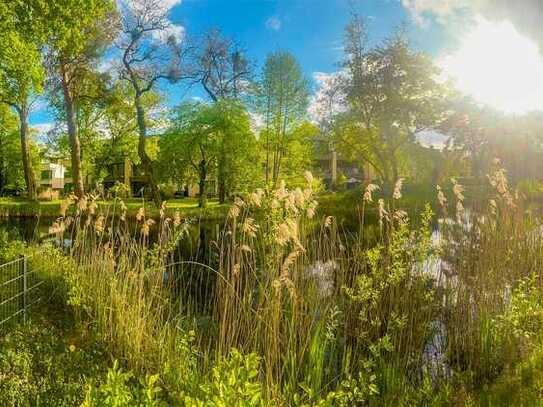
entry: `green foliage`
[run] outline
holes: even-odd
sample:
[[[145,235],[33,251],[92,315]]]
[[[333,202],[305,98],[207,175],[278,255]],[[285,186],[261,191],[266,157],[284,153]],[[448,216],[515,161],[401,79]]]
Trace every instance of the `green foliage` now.
[[[240,103],[233,100],[221,100],[214,104],[188,103],[179,106],[172,121],[172,127],[160,142],[160,158],[162,173],[165,179],[180,183],[190,183],[194,180],[206,183],[215,173],[225,190],[226,195],[243,193],[253,186],[258,175],[258,168],[254,164],[254,158],[256,154],[256,139],[250,129],[248,113]]]
[[[99,381],[105,370],[105,364],[103,351],[99,346],[95,345],[82,344],[71,342],[70,337],[73,333],[70,329],[57,327],[48,322],[38,319],[27,325],[14,329],[2,338],[2,343],[0,347],[0,403],[5,406],[48,405],[63,406],[72,406],[80,404],[83,400],[83,391],[86,381],[92,378]],[[62,318],[62,314],[54,313],[56,317]]]
[[[132,373],[123,371],[119,366],[117,361],[115,361],[112,368],[108,370],[105,382],[96,388],[90,385],[88,389],[82,407],[88,407],[97,406],[120,407],[128,406],[155,407],[167,406],[169,404],[165,400],[161,399],[162,390],[158,383],[159,379],[158,375],[150,375],[139,381],[135,381]]]
[[[307,130],[309,125],[303,124],[309,99],[309,86],[300,66],[293,55],[284,51],[269,54],[264,65],[260,82],[258,87],[256,104],[259,112],[264,119],[264,127],[259,138],[263,150],[266,175],[266,182],[270,182],[275,185],[284,175],[285,162],[295,164],[294,160],[303,159],[300,154],[304,137],[308,134]],[[298,175],[301,169],[309,169],[301,167],[297,170]],[[287,171],[286,176],[293,176]]]
[[[212,368],[210,380],[201,385],[200,390],[200,395],[196,398],[188,396],[184,399],[185,405],[223,407],[244,407],[261,406],[263,402],[261,384],[259,380],[259,367],[260,359],[256,354],[251,354],[244,356],[234,348],[226,359],[221,360]]]
[[[21,155],[21,148],[20,139],[18,131],[18,124],[15,116],[6,105],[0,103],[0,191],[7,189],[20,191],[24,189],[24,176]]]

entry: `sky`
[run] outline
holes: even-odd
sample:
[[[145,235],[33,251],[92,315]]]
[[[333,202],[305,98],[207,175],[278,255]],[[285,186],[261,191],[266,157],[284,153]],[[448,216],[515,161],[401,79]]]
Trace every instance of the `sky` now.
[[[236,40],[245,50],[259,72],[267,54],[277,50],[287,50],[297,58],[306,76],[312,81],[315,93],[321,84],[320,78],[338,71],[342,55],[343,32],[352,8],[366,18],[370,42],[378,44],[402,24],[406,24],[413,48],[429,53],[444,71],[447,78],[455,79],[462,91],[475,97],[482,103],[489,103],[506,112],[520,113],[532,109],[543,109],[543,30],[538,27],[543,18],[543,0],[273,0],[161,0],[164,8],[169,10],[172,32],[180,36],[196,37],[211,27],[218,27],[223,34]],[[201,90],[178,85],[163,88],[167,105],[171,106],[191,97],[203,96]],[[40,103],[31,116],[31,124],[39,130],[47,129],[52,119],[46,103]],[[514,66],[503,50],[514,53],[516,62]],[[500,83],[510,83],[509,89],[503,92]]]

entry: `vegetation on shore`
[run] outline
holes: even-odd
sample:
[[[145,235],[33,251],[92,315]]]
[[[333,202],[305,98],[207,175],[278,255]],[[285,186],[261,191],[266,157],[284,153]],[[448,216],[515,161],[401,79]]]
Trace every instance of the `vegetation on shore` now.
[[[2,349],[6,369],[22,357],[37,363],[23,372],[26,385],[7,374],[1,382],[5,403],[20,392],[31,394],[27,386],[49,386],[50,372],[38,383],[35,370],[52,369],[82,390],[76,401],[85,405],[310,405],[333,406],[362,405],[505,405],[536,402],[541,375],[539,349],[543,331],[543,288],[537,270],[542,261],[543,245],[539,222],[509,190],[503,171],[492,173],[490,193],[477,213],[465,210],[464,188],[454,180],[450,192],[436,191],[441,215],[440,240],[431,239],[431,208],[424,208],[415,227],[402,209],[401,183],[397,184],[391,197],[372,184],[359,197],[360,208],[377,208],[377,242],[368,243],[363,236],[370,225],[362,225],[358,234],[343,235],[334,217],[314,218],[317,208],[310,174],[305,188],[290,190],[283,185],[273,191],[257,191],[231,205],[224,230],[206,253],[196,249],[192,259],[176,257],[176,246],[191,226],[178,217],[164,214],[156,223],[140,211],[136,235],[89,200],[83,205],[75,203],[76,216],[68,215],[54,224],[51,232],[62,236],[79,227],[69,254],[64,254],[51,247],[26,249],[48,283],[49,301],[66,314],[53,313],[50,319],[66,319],[69,329],[39,336],[53,345],[41,349],[73,359],[76,348],[83,360],[97,352],[95,370],[61,373],[72,364],[43,366],[39,356],[25,346],[15,352],[10,339]],[[56,405],[71,405],[72,390],[60,381],[48,400]],[[151,246],[147,236],[156,227],[161,238]],[[30,324],[9,335],[16,336],[33,329]]]

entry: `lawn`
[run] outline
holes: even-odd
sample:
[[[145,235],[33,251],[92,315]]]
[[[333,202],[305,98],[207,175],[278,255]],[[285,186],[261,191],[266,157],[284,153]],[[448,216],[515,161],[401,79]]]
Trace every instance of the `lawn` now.
[[[0,217],[31,217],[35,216],[48,217],[57,217],[61,215],[61,200],[44,201],[34,202],[19,198],[6,198],[0,198]],[[183,198],[167,201],[166,208],[166,215],[171,216],[178,210],[182,216],[199,216],[209,218],[220,218],[224,216],[229,205],[227,204],[221,204],[215,199],[208,200],[207,207],[203,209],[198,207],[198,200],[195,198]],[[159,217],[159,209],[155,206],[153,202],[139,198],[131,198],[124,201],[128,209],[127,214],[128,217],[135,217],[141,207],[145,207],[147,216],[154,217]],[[113,201],[99,200],[98,204],[101,209],[113,208]]]

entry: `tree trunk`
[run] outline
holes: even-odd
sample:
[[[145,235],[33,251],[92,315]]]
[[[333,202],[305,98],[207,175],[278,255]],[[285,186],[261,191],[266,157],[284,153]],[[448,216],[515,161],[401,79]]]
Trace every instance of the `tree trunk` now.
[[[146,151],[146,135],[147,131],[145,119],[145,112],[141,102],[140,94],[136,93],[135,100],[138,127],[139,131],[138,154],[140,159],[151,190],[152,198],[158,209],[162,205],[161,195],[155,180],[152,162]]]
[[[7,183],[6,170],[3,141],[0,137],[0,193],[2,193]]]
[[[225,154],[221,153],[221,157],[219,158],[218,173],[218,193],[219,203],[221,204],[225,203],[226,199],[227,192],[226,189],[226,181],[225,160],[224,155]]]
[[[82,198],[84,195],[84,186],[82,177],[81,154],[80,140],[79,139],[75,116],[75,112],[74,103],[69,89],[67,76],[65,72],[62,73],[62,84],[64,100],[64,105],[69,139],[71,148],[71,155],[72,175],[74,187],[74,193],[78,198]]]
[[[206,198],[205,185],[207,176],[206,161],[205,159],[202,159],[199,164],[199,207],[204,208],[206,205]]]
[[[35,175],[32,167],[32,163],[30,153],[30,146],[28,136],[28,110],[27,106],[20,106],[18,110],[20,123],[20,137],[24,174],[28,197],[31,200],[37,200],[37,191]]]

